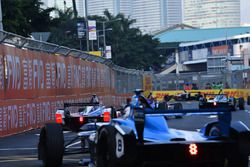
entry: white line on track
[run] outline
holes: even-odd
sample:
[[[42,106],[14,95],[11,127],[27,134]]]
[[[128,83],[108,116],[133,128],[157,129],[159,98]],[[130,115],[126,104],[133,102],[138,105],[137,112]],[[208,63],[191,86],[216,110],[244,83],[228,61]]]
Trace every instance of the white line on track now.
[[[81,141],[80,141],[73,143],[67,146],[66,148],[69,148],[70,147],[81,143]]]
[[[37,148],[1,148],[0,151],[13,151],[26,150],[37,150]]]
[[[72,131],[63,131],[64,134],[70,133]],[[40,134],[35,134],[36,136],[40,136]]]
[[[212,116],[208,116],[208,118],[212,118],[211,119],[219,117],[216,115],[210,115]]]

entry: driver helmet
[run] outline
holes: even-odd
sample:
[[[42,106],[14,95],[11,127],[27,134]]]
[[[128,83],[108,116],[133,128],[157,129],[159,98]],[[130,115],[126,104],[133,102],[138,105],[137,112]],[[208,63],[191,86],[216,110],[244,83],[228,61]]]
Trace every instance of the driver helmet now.
[[[138,95],[142,93],[143,92],[145,92],[141,89],[135,89],[134,91],[136,95]]]

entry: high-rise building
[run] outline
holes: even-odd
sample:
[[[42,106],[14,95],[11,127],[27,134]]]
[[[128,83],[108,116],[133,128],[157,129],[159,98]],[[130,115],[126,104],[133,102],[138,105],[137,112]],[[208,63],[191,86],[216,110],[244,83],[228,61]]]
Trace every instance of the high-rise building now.
[[[88,15],[103,15],[103,12],[106,8],[111,13],[115,15],[122,12],[126,16],[130,16],[131,19],[136,19],[136,23],[132,26],[137,27],[146,32],[150,32],[158,30],[162,28],[168,27],[182,22],[182,0],[104,0],[106,1],[100,0],[87,0],[88,11]]]
[[[235,27],[240,26],[240,0],[184,0],[183,3],[184,7],[183,8],[184,12],[183,17],[184,15],[184,23],[195,27],[204,28],[208,28],[229,27]]]
[[[248,0],[241,0],[241,5],[240,3],[241,9],[240,8],[241,14],[241,25],[243,26],[247,25],[245,26],[249,26],[250,24],[250,11],[249,13],[250,5],[250,1]]]
[[[46,8],[47,7],[54,7],[61,10],[66,10],[68,8],[72,8],[73,10],[73,5],[72,0],[42,0],[40,1],[44,3],[44,7]],[[76,2],[76,9],[77,7],[78,16],[83,17],[84,17],[85,13],[85,1],[83,0],[75,0]],[[56,11],[55,13],[54,11],[51,16],[54,17],[58,16],[57,15]]]

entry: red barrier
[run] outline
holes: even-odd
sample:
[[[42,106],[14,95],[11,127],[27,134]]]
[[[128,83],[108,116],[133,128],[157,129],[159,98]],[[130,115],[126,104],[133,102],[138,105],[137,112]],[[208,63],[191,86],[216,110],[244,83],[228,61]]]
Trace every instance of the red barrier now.
[[[73,96],[55,97],[35,99],[27,101],[28,100],[10,100],[7,102],[0,102],[0,137],[9,135],[19,133],[26,130],[40,127],[46,122],[53,121],[55,118],[55,114],[56,110],[63,107],[63,102],[80,102],[87,101],[91,98],[88,94],[81,97],[77,96]],[[108,105],[109,104],[114,104],[119,105],[126,100],[125,99],[129,95],[125,95],[117,97],[113,95],[109,96],[104,94],[100,94],[100,98],[103,103]]]
[[[0,100],[4,98],[4,59],[2,54],[0,52]],[[0,50],[1,52],[1,48],[0,46]]]
[[[96,92],[104,93],[105,92],[109,93],[114,92],[114,71],[102,64],[98,64],[93,62],[89,62],[73,57],[58,56],[40,52],[24,50],[9,46],[2,46],[4,56],[6,60],[6,64],[5,73],[6,71],[5,91],[1,94],[0,98],[9,99],[26,99],[59,95],[69,95]],[[0,75],[0,92],[4,87],[3,83],[4,75],[3,57],[1,54],[0,61],[0,69],[2,69]]]
[[[106,65],[90,62],[71,56],[52,55],[47,53],[20,49],[10,46],[0,45],[0,137],[21,132],[33,128],[41,127],[46,122],[53,121],[55,112],[58,108],[62,108],[64,102],[67,101],[88,101],[92,92],[95,92],[100,98],[104,105],[113,105],[117,106],[124,102],[128,95],[115,95],[115,72]]]

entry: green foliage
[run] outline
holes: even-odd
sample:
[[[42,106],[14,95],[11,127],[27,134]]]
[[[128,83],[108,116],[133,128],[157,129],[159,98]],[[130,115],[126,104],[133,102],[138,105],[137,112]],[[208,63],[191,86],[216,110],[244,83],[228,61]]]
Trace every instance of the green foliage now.
[[[76,27],[76,21],[74,18],[74,13],[71,8],[69,8],[65,11],[64,11],[56,9],[57,13],[58,13],[58,17],[53,19],[53,24],[55,25],[51,27],[51,35],[49,41],[49,42],[54,43],[72,48],[79,49],[79,41],[77,40]]]
[[[42,32],[49,31],[49,28],[51,23],[50,12],[54,10],[53,8],[43,9],[41,8],[42,2],[39,0],[2,0],[3,23],[4,30],[6,31],[15,33],[24,36],[28,36],[33,32]]]
[[[93,40],[93,47],[90,41],[90,49],[99,50],[99,47],[104,47],[103,29],[103,25],[105,25],[106,41],[106,45],[112,45],[112,59],[115,64],[128,68],[149,70],[150,69],[157,70],[161,68],[161,64],[165,62],[165,58],[161,57],[156,48],[160,44],[158,40],[152,38],[152,36],[147,34],[142,34],[138,28],[133,28],[133,24],[137,21],[136,20],[128,18],[121,14],[114,16],[106,10],[103,16],[89,16],[88,19],[97,21],[97,30],[99,34],[98,42]],[[64,11],[52,8],[44,9],[40,8],[42,4],[40,0],[2,0],[3,18],[4,31],[12,32],[24,36],[29,36],[33,32],[40,32],[51,31],[49,42],[65,46],[72,48],[79,49],[79,40],[77,37],[76,25],[78,20],[84,21],[84,18],[74,18],[74,11],[70,8]],[[50,18],[50,12],[55,11],[58,13],[58,17],[54,18]],[[82,38],[81,42],[84,50],[86,50],[86,38]],[[113,31],[106,31],[111,29]]]
[[[152,69],[158,71],[161,67],[161,63],[165,62],[165,58],[161,57],[156,48],[160,42],[157,40],[152,38],[152,36],[147,34],[143,35],[138,28],[131,28],[133,24],[137,20],[126,18],[123,14],[119,14],[114,17],[107,11],[104,12],[107,20],[106,28],[112,28],[112,31],[107,33],[107,45],[112,45],[112,59],[115,64],[125,67],[130,68],[149,70]],[[113,21],[118,20],[120,21]]]

